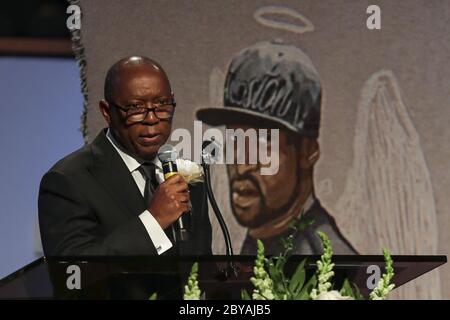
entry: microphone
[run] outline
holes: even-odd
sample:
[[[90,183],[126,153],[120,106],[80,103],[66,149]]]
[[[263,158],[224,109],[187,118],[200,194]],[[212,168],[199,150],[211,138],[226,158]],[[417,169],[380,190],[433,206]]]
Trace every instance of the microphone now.
[[[172,146],[168,144],[164,144],[158,151],[158,157],[162,164],[164,179],[166,180],[173,175],[179,173],[176,165],[176,160],[178,157],[178,153],[176,149]],[[173,235],[176,242],[185,242],[189,240],[189,231],[188,233],[190,222],[190,212],[188,213],[183,213],[172,226]]]

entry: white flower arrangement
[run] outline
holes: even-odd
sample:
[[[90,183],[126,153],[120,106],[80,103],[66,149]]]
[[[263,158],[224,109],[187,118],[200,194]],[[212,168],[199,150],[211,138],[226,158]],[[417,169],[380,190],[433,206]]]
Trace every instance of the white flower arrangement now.
[[[284,267],[287,261],[288,254],[293,248],[293,234],[282,240],[285,251],[278,256],[267,259],[264,254],[265,250],[262,241],[257,240],[257,255],[253,271],[254,275],[250,280],[255,287],[251,296],[244,290],[240,291],[243,300],[338,300],[360,300],[364,299],[355,285],[351,285],[349,281],[345,280],[340,291],[333,289],[332,279],[334,275],[333,269],[335,265],[332,261],[333,252],[331,242],[326,234],[322,232],[318,232],[324,251],[317,263],[316,273],[308,280],[306,280],[305,259],[298,265],[291,278],[287,277],[284,273]],[[390,292],[394,289],[395,285],[390,283],[394,275],[393,261],[388,250],[383,248],[384,259],[386,264],[385,272],[377,285],[369,295],[369,300],[384,300]],[[200,300],[202,294],[198,284],[198,263],[196,262],[192,267],[187,283],[184,288],[183,300]],[[308,223],[303,222],[297,226],[292,226],[295,232],[305,227]],[[149,299],[157,299],[155,293]]]
[[[323,248],[323,253],[317,263],[317,272],[306,283],[305,278],[305,259],[300,263],[293,275],[290,279],[284,275],[283,269],[287,259],[287,254],[292,248],[292,235],[282,241],[286,250],[285,253],[275,258],[267,259],[264,255],[264,247],[262,242],[258,240],[258,251],[254,269],[254,276],[251,280],[255,287],[251,298],[255,300],[354,300],[363,300],[364,298],[359,292],[358,288],[350,284],[348,280],[345,280],[340,291],[333,289],[332,279],[334,275],[333,269],[335,265],[332,261],[333,252],[331,242],[326,234],[322,232],[317,233],[322,242]],[[396,285],[390,283],[394,275],[393,262],[388,250],[383,250],[386,266],[386,270],[375,289],[369,295],[369,300],[384,300]],[[250,297],[244,289],[241,295],[244,300],[250,300]]]

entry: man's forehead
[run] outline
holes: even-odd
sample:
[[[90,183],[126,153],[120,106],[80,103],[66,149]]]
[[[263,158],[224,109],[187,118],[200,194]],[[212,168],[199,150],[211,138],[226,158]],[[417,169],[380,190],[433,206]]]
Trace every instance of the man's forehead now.
[[[144,64],[137,65],[123,65],[116,71],[115,76],[115,80],[127,79],[127,80],[135,78],[147,76],[153,78],[160,78],[166,80],[166,76],[163,70],[156,65]]]
[[[116,89],[123,90],[142,90],[169,91],[170,94],[170,84],[166,76],[160,69],[156,69],[151,66],[144,67],[138,66],[133,66],[131,67],[123,68],[116,75],[114,82]]]

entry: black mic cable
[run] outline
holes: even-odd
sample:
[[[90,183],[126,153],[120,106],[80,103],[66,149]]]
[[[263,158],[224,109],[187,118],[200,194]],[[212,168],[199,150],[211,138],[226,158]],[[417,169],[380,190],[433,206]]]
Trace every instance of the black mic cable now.
[[[210,202],[216,217],[218,221],[225,240],[226,248],[226,254],[229,259],[227,269],[221,270],[219,277],[222,280],[226,280],[233,273],[236,277],[238,273],[238,269],[233,262],[234,256],[230,234],[222,214],[218,206],[214,195],[212,190],[210,169],[210,165],[218,155],[216,152],[219,147],[213,138],[210,140],[203,141],[202,146],[202,166],[204,170],[206,191],[207,191],[207,196]]]

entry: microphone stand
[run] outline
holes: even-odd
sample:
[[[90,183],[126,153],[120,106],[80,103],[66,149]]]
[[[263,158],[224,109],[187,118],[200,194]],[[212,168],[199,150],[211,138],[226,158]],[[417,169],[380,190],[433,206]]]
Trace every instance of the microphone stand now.
[[[211,154],[207,154],[206,152],[202,152],[202,166],[204,170],[205,182],[207,196],[209,200],[219,224],[225,240],[226,248],[226,255],[229,260],[225,269],[219,270],[219,274],[217,276],[218,279],[224,281],[232,275],[237,277],[238,273],[238,269],[233,262],[234,256],[230,235],[228,229],[218,206],[216,201],[212,190],[210,170]],[[211,142],[209,140],[208,146]]]

